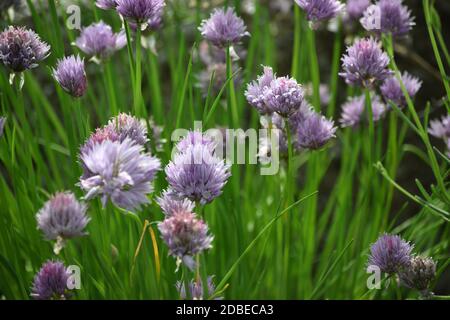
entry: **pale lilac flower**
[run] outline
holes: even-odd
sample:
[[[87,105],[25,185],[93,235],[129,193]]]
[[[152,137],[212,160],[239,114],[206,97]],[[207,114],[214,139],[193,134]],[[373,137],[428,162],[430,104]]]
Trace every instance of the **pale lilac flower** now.
[[[216,147],[216,143],[213,137],[210,136],[199,131],[195,130],[196,131],[190,131],[177,143],[175,147],[177,152],[182,153],[187,151],[189,147],[199,144],[205,146],[213,153]]]
[[[364,12],[369,6],[372,2],[369,0],[347,0],[345,11],[347,16],[350,20],[356,20],[360,19]]]
[[[117,4],[116,1],[117,0],[96,0],[96,3],[95,3],[97,7],[102,9],[107,10],[116,9]]]
[[[403,4],[403,0],[380,0],[374,5],[369,6],[364,13],[360,21],[362,25],[366,30],[374,32],[377,34],[384,33],[389,33],[396,37],[401,37],[407,35],[414,25],[414,17],[411,16],[411,11]]]
[[[369,266],[378,266],[382,272],[393,274],[403,270],[410,266],[412,246],[407,242],[397,235],[382,234],[371,247],[371,252],[368,263]]]
[[[166,216],[170,216],[180,212],[192,212],[195,207],[195,203],[190,200],[186,198],[179,198],[172,190],[168,189],[163,191],[161,197],[156,197],[156,201]]]
[[[80,152],[81,154],[89,152],[96,144],[100,144],[104,141],[106,140],[113,141],[119,141],[119,134],[116,130],[116,129],[110,126],[105,126],[101,128],[97,128],[95,132],[90,135],[90,137],[86,140],[85,144],[80,147]]]
[[[441,120],[434,120],[430,121],[430,127],[428,130],[429,133],[434,136],[438,138],[445,139],[450,139],[450,115],[442,116]]]
[[[335,0],[295,0],[296,3],[305,11],[307,20],[311,21],[314,24],[323,20],[327,20],[336,17],[344,8],[346,6],[339,1]]]
[[[396,104],[397,106],[402,107],[407,104],[405,95],[404,95],[399,81],[396,76],[392,76],[384,81],[380,88],[382,94],[385,100],[390,100]],[[402,81],[411,99],[412,99],[421,87],[422,83],[418,78],[412,76],[408,73],[404,72],[401,76]]]
[[[56,80],[61,86],[64,90],[74,97],[78,98],[84,95],[86,91],[87,87],[87,80],[84,63],[84,60],[77,56],[76,57],[72,55],[58,61],[56,69],[53,69],[53,75]]]
[[[142,205],[149,203],[149,199],[147,197],[153,190],[152,182],[161,165],[159,159],[143,152],[144,148],[127,137],[123,142],[106,140],[98,144],[94,144],[92,148],[85,153],[80,154],[80,158],[85,172],[81,178],[79,185],[86,192],[85,199],[89,200],[97,196],[101,197],[102,203],[104,207],[109,199],[118,207],[131,211],[139,210]]]
[[[137,144],[141,145],[145,145],[148,141],[147,132],[147,126],[144,120],[135,117],[125,113],[121,113],[109,121],[106,127],[113,131],[117,133],[119,141],[124,141],[127,137],[133,141]]]
[[[157,225],[161,233],[162,238],[168,246],[170,255],[177,259],[178,266],[182,262],[193,271],[196,265],[194,258],[195,255],[211,248],[212,244],[213,236],[208,234],[208,226],[203,220],[196,218],[194,213],[188,211],[184,212],[180,212],[168,217],[162,222]]]
[[[224,160],[217,157],[208,145],[196,143],[198,144],[190,145],[182,152],[176,153],[173,160],[166,166],[165,170],[170,187],[179,198],[187,198],[193,201],[198,201],[202,204],[208,203],[221,194],[224,186],[230,176],[230,166],[225,164]]]
[[[76,40],[76,46],[82,51],[89,56],[98,58],[99,59],[105,59],[111,56],[114,52],[119,50],[125,46],[127,42],[125,32],[114,33],[111,27],[103,22],[100,21],[82,29],[80,36]]]
[[[418,256],[412,258],[410,264],[406,269],[402,270],[399,274],[400,283],[405,286],[412,289],[416,289],[420,291],[428,291],[430,283],[434,280],[436,273],[436,264],[431,257],[422,257]]]
[[[365,95],[354,97],[350,97],[344,105],[343,103],[341,117],[339,121],[342,127],[355,127],[361,123],[365,119],[364,117],[366,109],[365,102]],[[379,121],[386,112],[386,106],[382,102],[378,95],[373,95],[371,98],[372,114],[374,122]]]
[[[345,79],[346,83],[354,85],[360,85],[366,87],[372,87],[376,81],[382,81],[393,74],[388,68],[390,60],[387,54],[381,50],[380,44],[372,38],[365,38],[356,41],[353,45],[347,48],[347,53],[341,58],[343,70],[339,75]]]
[[[37,67],[39,62],[47,58],[50,53],[50,46],[43,42],[37,34],[32,29],[26,29],[23,27],[10,26],[0,33],[0,61],[9,69],[13,72],[20,72]]]
[[[201,278],[190,281],[188,285],[189,294],[189,298],[193,300],[204,300],[204,291]],[[176,286],[178,292],[181,300],[186,300],[188,297],[186,293],[185,283],[181,281],[177,281]],[[208,295],[207,299],[211,297],[215,294],[214,276],[207,276]],[[214,300],[223,300],[223,297],[219,296],[214,298]]]
[[[302,87],[295,79],[287,77],[278,77],[273,80],[264,92],[264,102],[267,108],[271,112],[275,112],[284,117],[289,117],[297,111],[299,110],[304,100],[304,91]]]
[[[0,117],[0,138],[3,134],[4,128],[6,121],[6,117]]]
[[[38,300],[66,300],[69,296],[67,284],[70,275],[63,263],[59,261],[47,261],[42,267],[39,272],[35,275],[32,290],[31,297]]]
[[[117,10],[124,18],[130,22],[138,24],[144,24],[149,22],[153,23],[158,22],[162,14],[163,9],[165,6],[165,0],[116,0],[117,4]]]
[[[209,18],[202,21],[199,30],[204,38],[213,44],[219,47],[224,47],[239,43],[244,36],[249,36],[250,34],[246,31],[246,27],[242,19],[237,16],[233,8],[222,9],[215,9],[211,14]]]
[[[275,80],[276,76],[273,72],[272,67],[263,66],[263,74],[257,77],[258,78],[247,85],[247,90],[245,91],[245,95],[249,104],[254,107],[262,114],[267,114],[271,112],[266,105],[264,99],[264,93],[269,87],[272,81]]]
[[[336,128],[333,121],[325,118],[324,116],[315,112],[313,112],[308,116],[298,125],[297,130],[296,142],[300,148],[305,149],[310,149],[314,150],[322,148],[329,140],[335,137]]]

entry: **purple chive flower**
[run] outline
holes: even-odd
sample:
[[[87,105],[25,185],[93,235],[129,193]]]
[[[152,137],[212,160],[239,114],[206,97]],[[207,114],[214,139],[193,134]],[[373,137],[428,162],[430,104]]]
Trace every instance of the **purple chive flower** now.
[[[356,127],[364,119],[364,115],[366,110],[365,101],[365,94],[360,96],[354,97],[349,98],[346,103],[343,104],[342,109],[341,117],[339,121],[342,127]],[[374,122],[379,121],[386,112],[386,106],[382,102],[378,95],[374,95],[371,99],[372,113]]]
[[[429,133],[434,136],[438,138],[445,139],[450,139],[450,115],[442,116],[441,120],[434,120],[430,121],[430,127],[428,130]]]
[[[210,136],[202,133],[202,132],[196,130],[194,131],[189,131],[176,145],[176,151],[180,153],[186,152],[190,146],[197,145],[197,144],[206,146],[209,150],[213,153],[216,147],[216,143],[213,137]]]
[[[233,8],[229,8],[225,9],[221,8],[222,9],[215,9],[211,14],[209,18],[202,21],[199,30],[204,38],[216,46],[220,47],[224,47],[239,43],[244,36],[249,36],[250,34],[246,31],[246,27],[242,19],[237,16]]]
[[[119,115],[113,118],[108,122],[107,127],[111,130],[113,130],[117,133],[119,141],[124,141],[127,137],[136,143],[136,144],[140,145],[144,145],[148,142],[147,131],[147,127],[145,121],[124,113],[120,113]]]
[[[188,285],[189,294],[189,298],[193,300],[204,300],[203,294],[204,294],[202,282],[202,278],[198,278],[198,279],[190,281]],[[188,298],[186,292],[185,283],[177,280],[176,287],[178,292],[181,300],[185,300]],[[207,299],[211,297],[215,294],[214,276],[207,276],[208,295]],[[214,300],[223,300],[223,297],[215,297]]]
[[[117,33],[113,33],[112,28],[108,25],[101,21],[100,21],[82,29],[80,36],[76,40],[76,46],[82,51],[89,56],[98,58],[99,59],[105,59],[112,55],[114,52],[119,50],[126,45],[126,36],[124,31]]]
[[[360,21],[362,25],[366,30],[374,32],[377,34],[384,33],[390,33],[395,37],[401,37],[407,35],[414,25],[414,17],[411,16],[411,11],[403,4],[403,0],[380,0],[374,5],[369,6],[365,11]]]
[[[161,233],[162,238],[168,246],[170,255],[177,259],[178,266],[182,262],[189,268],[192,270],[195,268],[195,263],[194,256],[212,247],[213,236],[208,234],[208,226],[203,220],[196,218],[194,213],[188,211],[184,212],[180,212],[168,217],[162,222],[157,225]]]
[[[304,100],[304,91],[301,85],[297,83],[295,79],[287,77],[278,77],[271,82],[269,87],[264,91],[264,102],[268,110],[272,112],[276,112],[283,117],[288,117],[295,113],[295,112],[299,110]]]
[[[390,100],[400,107],[407,105],[406,98],[404,95],[399,81],[396,76],[392,76],[384,81],[380,88],[382,94],[385,100]],[[422,83],[418,78],[412,76],[405,71],[401,76],[402,81],[411,99],[412,99],[421,87]]]
[[[422,257],[418,256],[412,258],[409,266],[404,270],[399,273],[400,283],[405,286],[412,289],[416,289],[420,291],[428,291],[430,283],[434,280],[436,273],[436,264],[431,257]]]
[[[340,11],[346,6],[339,1],[335,0],[295,0],[298,6],[304,10],[306,14],[307,20],[315,24],[321,21],[333,18],[337,16]]]
[[[116,10],[127,20],[134,23],[139,24],[143,24],[149,21],[157,21],[161,17],[163,9],[165,5],[165,0],[116,0],[117,4]]]
[[[298,125],[297,130],[296,142],[300,148],[305,149],[310,149],[314,150],[319,149],[325,145],[331,138],[335,137],[336,128],[333,121],[327,119],[319,113],[313,112],[308,116]]]
[[[370,6],[371,2],[370,0],[347,0],[346,6],[345,10],[348,18],[351,20],[357,20],[361,18],[366,9]]]
[[[259,76],[255,81],[253,81],[247,85],[247,90],[245,91],[245,95],[249,104],[254,107],[262,114],[267,114],[272,112],[267,107],[264,100],[264,93],[269,87],[272,81],[275,80],[276,76],[273,72],[272,67],[263,66],[263,74]]]
[[[32,290],[31,296],[35,299],[40,300],[48,300],[52,299],[59,300],[64,300],[69,297],[68,286],[67,286],[70,275],[63,263],[58,261],[47,261],[42,267],[39,272],[35,275]]]
[[[100,195],[104,207],[109,199],[118,207],[131,211],[137,210],[143,205],[149,202],[147,195],[153,191],[152,183],[156,174],[160,169],[160,160],[148,154],[143,153],[144,147],[137,144],[127,137],[123,142],[106,140],[101,143],[93,145],[92,149],[80,155],[81,162],[85,172],[81,178],[79,185],[86,192],[85,199],[88,200]]]
[[[407,242],[397,235],[382,234],[371,247],[371,255],[370,253],[368,264],[379,267],[382,272],[393,274],[398,272],[410,266],[411,254],[413,247]]]
[[[87,87],[87,80],[84,63],[84,60],[77,56],[76,57],[72,55],[58,61],[56,69],[53,70],[53,75],[56,80],[61,86],[64,90],[74,97],[78,98],[84,95],[86,91]]]
[[[96,0],[96,6],[101,9],[108,10],[116,9],[117,4],[116,1],[117,0]]]
[[[347,54],[343,55],[342,62],[343,71],[339,75],[345,79],[346,83],[354,85],[360,85],[366,87],[371,87],[376,81],[382,81],[391,75],[393,73],[387,68],[390,61],[388,55],[384,52],[382,50],[379,43],[372,38],[365,38],[356,41],[353,45],[347,48]]]
[[[6,121],[6,117],[0,117],[0,138],[3,134],[4,128]]]
[[[180,198],[172,191],[170,189],[163,191],[161,197],[156,197],[156,201],[166,216],[171,216],[177,213],[184,212],[191,212],[195,209],[195,204],[190,200],[186,198]]]
[[[165,170],[170,187],[179,198],[187,198],[193,201],[198,201],[202,204],[210,203],[211,201],[222,193],[222,189],[230,176],[230,166],[225,164],[224,160],[214,155],[214,152],[209,145],[200,144],[189,145],[183,152],[175,154],[173,160],[166,166]]]
[[[10,26],[0,33],[0,61],[9,69],[13,72],[20,72],[37,67],[39,62],[47,58],[50,53],[50,46],[43,42],[40,38],[34,31],[20,27]]]

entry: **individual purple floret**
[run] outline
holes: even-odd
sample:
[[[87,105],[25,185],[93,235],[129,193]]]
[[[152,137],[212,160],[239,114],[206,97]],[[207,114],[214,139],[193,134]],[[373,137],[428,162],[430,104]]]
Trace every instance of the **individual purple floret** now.
[[[450,137],[450,115],[446,115],[448,116],[444,116],[439,120],[434,120],[430,121],[430,126],[428,130],[429,133],[434,136],[438,138],[445,139],[449,139]]]
[[[173,160],[166,166],[165,170],[170,187],[179,198],[187,198],[193,201],[197,201],[203,204],[209,203],[215,198],[219,196],[230,175],[230,166],[225,164],[224,160],[217,157],[208,145],[202,144],[189,145],[183,152],[175,154]]]
[[[195,207],[195,203],[190,200],[186,198],[180,198],[172,191],[169,189],[163,191],[161,197],[156,197],[156,201],[166,216],[170,216],[180,212],[192,212]]]
[[[381,271],[389,274],[393,274],[403,270],[410,266],[412,246],[397,235],[382,234],[371,247],[371,252],[368,263],[369,266],[375,266],[379,267]]]
[[[403,0],[380,0],[374,5],[369,6],[365,11],[360,21],[362,25],[366,30],[371,31],[377,34],[384,33],[389,33],[396,37],[401,37],[407,35],[414,25],[414,17],[411,16],[411,11],[403,4]]]
[[[149,202],[147,195],[153,191],[152,182],[160,168],[160,162],[157,158],[143,152],[144,148],[127,137],[123,142],[106,140],[101,143],[93,145],[91,149],[80,155],[80,159],[85,172],[81,178],[79,185],[86,192],[85,199],[88,200],[100,195],[104,207],[109,199],[118,207],[131,211],[136,211],[143,205]]]
[[[356,21],[360,19],[365,11],[369,6],[372,2],[369,0],[347,0],[345,11],[348,18],[353,21]]]
[[[117,4],[116,8],[119,14],[124,18],[130,22],[138,24],[145,24],[149,22],[154,22],[159,20],[162,14],[163,9],[165,6],[165,0],[116,0]]]
[[[55,253],[58,254],[65,244],[65,240],[76,237],[80,237],[88,234],[84,230],[90,219],[86,215],[87,208],[85,204],[78,202],[73,193],[65,192],[61,192],[54,195],[50,200],[46,202],[43,208],[39,210],[36,216],[38,227],[44,234],[45,238],[48,240],[57,240],[54,249]]]
[[[196,265],[194,258],[194,256],[212,247],[213,236],[208,234],[208,226],[203,220],[196,218],[194,213],[187,211],[185,212],[180,212],[168,217],[162,222],[158,224],[161,235],[168,247],[170,255],[177,259],[177,265],[184,263],[189,269],[193,270]]]
[[[96,0],[96,3],[95,3],[97,7],[106,10],[111,10],[116,9],[117,4],[116,1],[117,0]]]
[[[39,62],[47,58],[50,53],[50,46],[43,42],[35,32],[29,29],[22,27],[10,26],[0,33],[0,60],[7,68],[13,72],[20,72],[37,67]]]
[[[321,21],[326,20],[333,18],[337,16],[340,11],[346,6],[340,2],[336,0],[295,0],[296,3],[305,11],[307,20],[313,23],[313,27],[317,26],[317,23]]]
[[[412,258],[409,266],[404,270],[399,273],[400,283],[405,286],[412,289],[416,289],[420,291],[425,295],[429,294],[428,290],[429,290],[430,283],[434,280],[436,273],[436,264],[431,257],[422,257],[418,256]]]
[[[297,131],[296,142],[300,148],[305,149],[310,149],[314,150],[322,148],[327,142],[335,136],[336,128],[333,121],[327,119],[319,113],[313,112],[302,121],[298,124]]]
[[[245,91],[245,95],[249,104],[254,107],[262,114],[268,114],[272,112],[267,107],[264,100],[264,93],[269,87],[271,83],[276,77],[271,67],[263,66],[263,74],[257,77],[258,78],[247,85],[247,90]]]
[[[302,87],[295,79],[287,77],[278,77],[271,82],[269,87],[264,92],[264,102],[267,108],[271,112],[275,112],[283,117],[287,118],[299,110],[304,100],[304,91]]]
[[[113,33],[112,28],[108,25],[101,21],[100,21],[82,29],[80,36],[76,40],[76,46],[87,55],[102,60],[106,59],[111,56],[114,52],[119,50],[125,46],[127,42],[125,32]]]
[[[38,300],[65,300],[69,297],[68,286],[68,281],[70,275],[67,270],[63,263],[58,261],[47,261],[42,267],[39,272],[35,275],[32,290],[31,297]]]
[[[346,83],[354,85],[359,85],[365,87],[371,87],[378,81],[383,81],[393,73],[388,68],[390,60],[386,53],[382,51],[379,43],[372,38],[365,38],[356,41],[353,45],[347,48],[347,53],[343,56],[342,61],[343,72],[338,74],[345,79]]]
[[[401,107],[405,106],[407,103],[406,98],[402,91],[400,82],[396,76],[392,76],[384,81],[380,88],[382,94],[386,101],[390,100],[398,106]],[[412,99],[421,87],[422,83],[418,78],[412,76],[405,71],[401,76],[402,81],[410,98]]]
[[[341,117],[339,121],[342,127],[355,127],[360,124],[360,122],[364,120],[364,115],[366,110],[365,101],[365,95],[354,97],[350,97],[344,105],[343,103]],[[382,102],[378,95],[374,95],[371,99],[372,113],[374,122],[379,121],[386,112],[386,106]]]
[[[0,137],[2,137],[4,129],[4,128],[6,121],[6,117],[0,117]]]
[[[239,43],[244,36],[249,36],[250,34],[246,31],[246,27],[242,19],[237,16],[233,8],[229,8],[225,9],[221,8],[213,11],[208,19],[203,20],[199,28],[202,36],[216,46],[221,47],[230,46]]]
[[[53,70],[53,75],[56,80],[66,92],[76,98],[82,97],[85,93],[87,88],[87,79],[85,69],[84,60],[77,56],[76,57],[72,55],[58,61],[56,69]]]
[[[193,300],[204,300],[204,291],[201,278],[190,281],[188,285],[189,291],[189,296],[186,295],[185,283],[177,280],[176,287],[178,292],[181,300],[185,300],[189,298]],[[215,276],[207,276],[208,294],[208,298],[214,296],[215,290],[215,286],[213,281]],[[215,300],[223,300],[224,297],[218,296],[213,298]]]

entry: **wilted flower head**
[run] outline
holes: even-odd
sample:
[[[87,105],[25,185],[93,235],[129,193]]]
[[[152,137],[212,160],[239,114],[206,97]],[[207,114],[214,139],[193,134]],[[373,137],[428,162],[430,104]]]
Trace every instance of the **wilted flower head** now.
[[[67,270],[63,263],[58,261],[47,261],[42,267],[38,273],[36,274],[34,278],[31,296],[35,299],[40,300],[48,300],[52,299],[59,300],[64,300],[69,297],[67,285],[68,280],[70,275]]]
[[[0,138],[3,134],[4,128],[4,126],[6,122],[6,117],[0,117]]]
[[[37,67],[39,62],[45,59],[49,54],[50,46],[43,42],[35,32],[29,29],[22,27],[10,26],[0,33],[0,61],[9,69],[13,72],[20,72]]]
[[[141,24],[158,21],[161,17],[163,9],[165,5],[165,0],[116,0],[117,4],[116,10],[127,20],[134,23]]]
[[[72,55],[58,61],[56,69],[53,70],[53,75],[56,80],[61,86],[64,90],[74,97],[78,98],[84,95],[86,91],[87,87],[87,79],[85,71],[84,60],[77,56],[76,57]]]
[[[258,76],[258,78],[247,85],[247,90],[245,91],[245,95],[249,104],[254,107],[262,114],[272,113],[267,107],[264,100],[264,93],[269,87],[271,83],[276,77],[271,67],[264,66],[262,75]]]
[[[96,3],[95,3],[97,7],[106,10],[115,9],[117,5],[116,0],[96,0]]]
[[[198,201],[202,204],[208,203],[221,194],[222,190],[230,175],[230,166],[225,164],[224,160],[216,156],[208,140],[202,139],[193,144],[186,144],[187,147],[180,146],[181,141],[177,146],[179,152],[175,154],[173,160],[166,166],[165,170],[171,190],[180,198],[187,198],[193,201]]]
[[[273,80],[264,92],[264,102],[267,108],[271,112],[275,112],[284,117],[289,117],[297,111],[299,110],[304,100],[304,91],[302,87],[295,79],[287,77],[278,77]]]
[[[434,280],[436,272],[436,264],[431,257],[422,257],[418,256],[412,258],[409,266],[405,269],[399,273],[399,277],[401,284],[407,287],[412,289],[416,289],[420,291],[427,291],[429,287],[430,282]]]
[[[321,22],[319,21],[330,19],[337,16],[337,14],[346,6],[339,1],[335,0],[294,0],[306,13],[307,20],[308,20],[314,23]]]
[[[112,203],[121,208],[132,211],[139,209],[142,205],[149,202],[147,195],[153,191],[152,182],[156,174],[160,169],[160,160],[143,152],[144,148],[127,137],[123,142],[106,140],[98,144],[94,144],[90,150],[80,155],[81,162],[85,172],[81,178],[79,185],[86,192],[85,199],[89,200],[97,196],[101,197],[103,205],[110,199]]]
[[[189,298],[193,300],[203,300],[204,291],[201,278],[190,281],[188,285],[188,290]],[[177,281],[176,286],[177,290],[179,293],[180,299],[186,300],[188,297],[186,293],[185,283],[181,281]],[[208,291],[207,289],[208,294],[208,298],[214,295],[215,291],[215,286],[213,280],[215,276],[208,276],[207,279]],[[215,297],[214,300],[222,300],[224,297]]]
[[[347,54],[343,55],[342,62],[343,71],[339,75],[345,79],[346,83],[356,85],[360,85],[366,87],[371,87],[376,81],[382,81],[391,75],[393,73],[387,68],[390,60],[386,53],[382,51],[379,43],[372,38],[365,38],[356,41],[353,45],[347,48]]]
[[[345,11],[348,17],[352,20],[356,20],[360,19],[364,12],[369,6],[371,4],[370,0],[347,0]]]
[[[373,265],[379,267],[382,272],[393,274],[398,272],[410,266],[412,246],[397,235],[392,235],[384,234],[371,246],[368,264],[369,266]]]
[[[357,126],[360,122],[364,120],[364,111],[366,110],[365,101],[365,94],[360,96],[354,97],[349,98],[346,103],[343,104],[342,109],[341,117],[339,121],[343,127],[353,127]],[[371,98],[371,102],[373,121],[376,122],[382,118],[386,111],[386,106],[382,103],[380,97],[374,94]]]
[[[156,201],[166,216],[170,216],[180,212],[192,212],[196,204],[190,200],[186,198],[180,198],[172,191],[169,188],[168,190],[164,190],[161,196],[156,198]]]
[[[249,34],[246,30],[246,27],[242,19],[237,16],[233,8],[229,8],[225,9],[221,8],[213,11],[208,19],[203,20],[199,28],[202,36],[213,44],[219,47],[224,47],[239,43],[244,36],[249,36]]]
[[[100,21],[82,29],[80,36],[76,40],[76,46],[82,51],[89,56],[101,59],[106,59],[116,51],[122,49],[126,44],[126,36],[124,31],[117,33],[113,33],[112,28],[108,25],[101,21]]]
[[[390,100],[400,107],[405,106],[407,102],[406,103],[406,98],[402,91],[400,83],[396,76],[391,76],[383,82],[380,88],[381,92],[383,96],[386,100]],[[412,76],[408,73],[404,72],[401,76],[402,81],[410,98],[413,98],[420,88],[422,83],[418,78]]]
[[[439,119],[430,121],[430,127],[428,130],[429,133],[437,138],[448,139],[450,138],[450,115],[446,115],[448,116],[443,116],[440,121]]]
[[[67,192],[60,192],[51,197],[39,211],[36,216],[38,227],[44,234],[47,240],[54,240],[59,237],[66,239],[83,236],[87,234],[84,230],[90,219],[86,215],[87,208],[85,204],[79,202],[73,193]]]
[[[180,212],[168,217],[162,222],[157,225],[161,233],[162,238],[169,248],[169,254],[177,259],[177,263],[183,262],[189,269],[194,269],[196,264],[193,257],[198,254],[212,247],[213,236],[208,234],[208,226],[203,220],[196,218],[194,213],[188,211],[184,212]]]
[[[297,130],[297,143],[300,148],[307,149],[318,149],[324,146],[331,138],[335,137],[336,128],[333,121],[327,119],[322,115],[316,112],[312,112],[298,125]]]
[[[411,15],[411,11],[403,4],[403,0],[380,0],[374,5],[369,6],[365,11],[360,21],[362,25],[366,30],[375,32],[376,33],[391,33],[393,36],[398,37],[405,36],[412,28],[415,24],[414,19]]]

